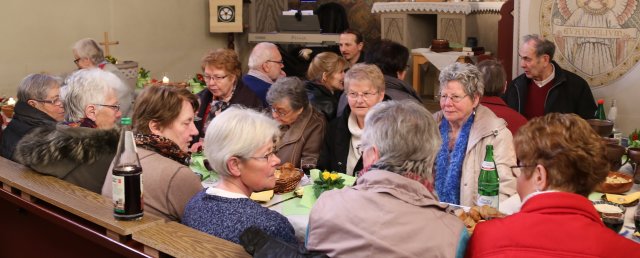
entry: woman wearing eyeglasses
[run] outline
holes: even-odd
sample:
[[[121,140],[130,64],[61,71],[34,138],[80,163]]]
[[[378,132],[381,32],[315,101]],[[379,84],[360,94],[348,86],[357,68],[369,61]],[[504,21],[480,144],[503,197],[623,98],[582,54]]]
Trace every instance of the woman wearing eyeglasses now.
[[[2,156],[8,159],[14,160],[14,153],[17,143],[28,133],[34,128],[47,125],[53,125],[64,119],[64,110],[60,96],[60,89],[61,79],[57,77],[44,74],[31,74],[23,79],[18,89],[18,100],[15,107],[13,117],[7,126],[3,131],[0,152]]]
[[[252,225],[261,229],[271,236],[292,244],[297,244],[293,227],[285,217],[276,212],[263,207],[249,198],[252,192],[258,192],[275,188],[275,167],[280,164],[280,160],[274,153],[275,143],[280,133],[277,122],[263,114],[253,110],[237,107],[231,107],[212,121],[207,130],[204,142],[204,152],[212,168],[220,175],[220,180],[217,186],[208,188],[196,194],[187,204],[182,223],[188,226],[226,240],[236,243],[240,242],[239,237],[244,230]]]
[[[285,77],[276,81],[270,88],[265,98],[271,107],[271,114],[274,119],[280,123],[281,138],[278,142],[276,147],[278,156],[283,163],[290,162],[296,167],[300,167],[302,158],[310,157],[317,159],[321,148],[326,126],[326,122],[323,115],[310,105],[304,85],[302,81],[295,77]]]
[[[131,115],[133,105],[135,86],[135,81],[127,79],[123,72],[119,70],[116,66],[105,59],[104,53],[97,42],[89,37],[75,42],[72,50],[74,58],[73,62],[74,62],[78,69],[100,69],[111,73],[115,75],[123,82],[125,86],[118,89],[117,94],[117,98],[121,105],[121,112],[127,116]]]
[[[439,125],[440,133],[443,140],[436,159],[435,188],[440,201],[467,206],[471,206],[476,204],[478,188],[478,178],[481,166],[484,159],[487,145],[493,145],[493,157],[496,164],[500,180],[500,189],[499,200],[502,202],[515,193],[515,175],[510,166],[516,165],[516,158],[513,143],[512,135],[503,119],[497,117],[491,110],[479,104],[480,99],[483,95],[484,87],[479,70],[474,65],[457,62],[442,69],[439,77],[440,85],[439,99],[441,110],[434,115]]]
[[[124,86],[121,80],[114,74],[97,69],[85,69],[74,72],[66,81],[66,86],[61,89],[65,111],[65,121],[59,126],[49,125],[36,128],[22,138],[16,147],[15,160],[41,173],[54,176],[97,193],[100,193],[107,171],[116,151],[119,136],[117,130],[113,129],[121,116],[120,107],[117,97],[117,90]]]
[[[197,97],[187,90],[169,86],[156,86],[145,88],[137,98],[132,119],[138,156],[143,170],[142,177],[144,188],[144,211],[171,221],[181,221],[184,209],[189,199],[202,189],[201,180],[189,167],[190,154],[187,150],[192,138],[198,134],[193,122],[195,111],[198,107]],[[112,194],[112,174],[108,172],[102,190],[102,195],[111,198]]]
[[[594,189],[596,185],[604,181],[609,171],[605,153],[606,149],[601,139],[586,121],[575,114],[550,113],[542,117],[536,117],[520,128],[514,140],[521,173],[517,179],[517,191],[522,200],[522,206],[519,212],[511,216],[491,220],[477,224],[468,246],[466,257],[635,257],[640,257],[640,245],[632,240],[618,234],[605,226],[591,201],[587,197]]]
[[[264,108],[264,104],[256,94],[242,82],[241,75],[241,64],[235,51],[228,49],[219,49],[211,51],[204,56],[201,64],[204,75],[204,79],[207,85],[207,90],[201,91],[198,95],[200,103],[200,107],[197,113],[197,118],[195,125],[199,132],[198,138],[203,138],[208,124],[218,115],[232,105],[240,105],[258,110]]]
[[[381,71],[377,66],[370,64],[356,64],[345,74],[345,93],[347,96],[349,105],[341,116],[333,120],[330,124],[325,135],[324,143],[318,163],[319,168],[348,174],[357,176],[357,172],[362,169],[362,153],[358,150],[364,126],[364,118],[370,108],[379,103],[385,98],[385,87],[383,75]]]

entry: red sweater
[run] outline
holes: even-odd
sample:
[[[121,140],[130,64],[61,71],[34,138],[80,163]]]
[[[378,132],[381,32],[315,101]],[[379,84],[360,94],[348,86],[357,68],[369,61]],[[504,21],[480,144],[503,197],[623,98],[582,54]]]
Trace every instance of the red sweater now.
[[[496,219],[480,223],[476,227],[467,247],[466,257],[609,257],[613,258],[626,257],[640,257],[640,245],[615,233],[610,229],[604,226],[592,203],[584,197],[576,194],[563,192],[545,193],[532,197],[524,203],[520,212],[502,219]]]
[[[540,87],[531,79],[528,89],[526,104],[524,108],[524,116],[528,119],[545,115],[545,108],[546,98],[549,92],[552,87],[554,80],[552,80],[546,84],[542,87]]]
[[[500,97],[494,96],[485,96],[481,98],[480,103],[488,108],[495,113],[495,115],[503,119],[507,122],[507,126],[513,136],[521,126],[527,123],[527,119],[518,112],[507,105]]]

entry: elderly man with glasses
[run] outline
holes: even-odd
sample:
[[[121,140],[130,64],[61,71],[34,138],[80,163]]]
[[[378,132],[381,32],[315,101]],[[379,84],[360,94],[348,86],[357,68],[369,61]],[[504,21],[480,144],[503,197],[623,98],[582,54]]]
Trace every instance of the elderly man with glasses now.
[[[247,74],[242,77],[243,82],[266,104],[266,95],[271,85],[279,78],[285,77],[286,75],[282,69],[284,66],[284,61],[276,45],[272,43],[264,42],[256,44],[249,57],[248,64],[249,70]]]
[[[28,133],[35,128],[48,125],[54,125],[58,122],[62,121],[64,117],[64,110],[60,96],[60,89],[61,79],[57,77],[44,74],[30,74],[24,78],[18,88],[17,101],[13,117],[2,135],[2,141],[0,149],[0,155],[8,159],[14,160],[14,153],[17,143]]]
[[[97,193],[100,193],[107,171],[116,151],[118,139],[118,132],[114,128],[121,115],[120,108],[116,93],[121,87],[125,87],[120,79],[111,73],[96,69],[83,69],[72,74],[66,81],[66,86],[62,88],[62,93],[65,110],[65,121],[59,126],[44,126],[34,129],[19,142],[14,156],[17,161],[41,173],[54,176]]]

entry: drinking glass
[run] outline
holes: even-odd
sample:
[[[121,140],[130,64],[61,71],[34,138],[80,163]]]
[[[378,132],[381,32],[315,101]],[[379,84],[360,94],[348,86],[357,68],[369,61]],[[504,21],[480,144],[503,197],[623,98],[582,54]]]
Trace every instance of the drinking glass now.
[[[602,216],[603,223],[609,228],[613,230],[613,231],[617,233],[622,229],[624,222],[624,213],[603,213]]]
[[[301,167],[305,174],[308,175],[310,174],[310,170],[313,169],[315,169],[317,164],[317,158],[315,157],[303,157],[301,160]]]

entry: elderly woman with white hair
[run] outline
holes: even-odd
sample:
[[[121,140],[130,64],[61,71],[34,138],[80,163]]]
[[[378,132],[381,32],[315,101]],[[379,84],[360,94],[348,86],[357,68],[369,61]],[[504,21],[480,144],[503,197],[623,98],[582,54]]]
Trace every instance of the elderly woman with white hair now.
[[[258,227],[266,232],[271,236],[289,243],[297,244],[293,227],[285,217],[260,205],[249,199],[251,193],[275,188],[275,167],[280,164],[280,160],[274,153],[274,149],[279,133],[277,122],[266,116],[256,111],[232,106],[212,120],[206,132],[204,143],[205,154],[211,166],[220,176],[219,184],[215,187],[210,187],[196,194],[188,203],[185,209],[182,223],[188,226],[229,241],[239,243],[239,237],[244,230],[252,226]]]
[[[43,126],[51,126],[63,120],[64,116],[64,109],[60,95],[60,89],[61,79],[57,77],[45,74],[30,74],[23,79],[18,88],[17,101],[12,119],[4,130],[0,149],[0,155],[8,159],[14,160],[14,154],[17,143],[27,134],[35,128]]]
[[[301,80],[295,77],[287,77],[278,80],[272,85],[268,92],[266,97],[267,101],[271,107],[271,113],[274,119],[280,123],[280,129],[282,133],[282,138],[278,142],[276,147],[277,151],[276,153],[283,163],[286,162],[292,163],[295,167],[300,167],[302,158],[312,158],[317,160],[321,148],[326,126],[326,122],[324,116],[313,107],[309,102],[304,84]]]
[[[121,109],[122,113],[128,116],[132,108],[132,104],[134,96],[135,86],[133,80],[128,80],[124,74],[113,64],[107,61],[102,50],[97,42],[90,38],[84,38],[74,43],[72,50],[74,58],[74,62],[79,69],[86,69],[97,68],[112,73],[118,77],[126,86],[119,89],[118,88],[117,97],[121,105]]]
[[[498,117],[488,108],[480,104],[480,99],[483,95],[484,87],[480,71],[474,65],[462,63],[455,63],[443,69],[439,75],[440,87],[439,99],[441,110],[434,115],[439,124],[440,134],[443,141],[436,159],[435,188],[441,201],[460,205],[469,206],[477,204],[478,194],[478,179],[482,163],[484,159],[487,145],[493,145],[493,155],[500,181],[499,192],[499,201],[502,202],[516,193],[516,183],[515,174],[511,167],[516,165],[516,158],[512,135],[503,119]]]
[[[120,108],[116,95],[117,89],[122,87],[122,82],[113,74],[98,69],[79,70],[68,78],[62,94],[66,113],[65,120],[62,125],[54,126],[46,126],[37,128],[23,138],[18,144],[15,156],[17,161],[41,173],[51,175],[100,194],[105,177],[116,150],[119,136],[117,130],[113,129],[121,115]]]
[[[383,257],[461,257],[464,253],[468,236],[465,226],[457,217],[445,211],[446,206],[440,204],[433,191],[433,179],[432,170],[435,157],[441,142],[437,125],[430,112],[417,103],[409,101],[388,101],[376,105],[366,115],[364,131],[359,149],[362,153],[365,170],[358,179],[356,186],[324,192],[311,210],[308,229],[307,246],[308,250],[323,252],[332,257],[364,257],[368,256]]]

